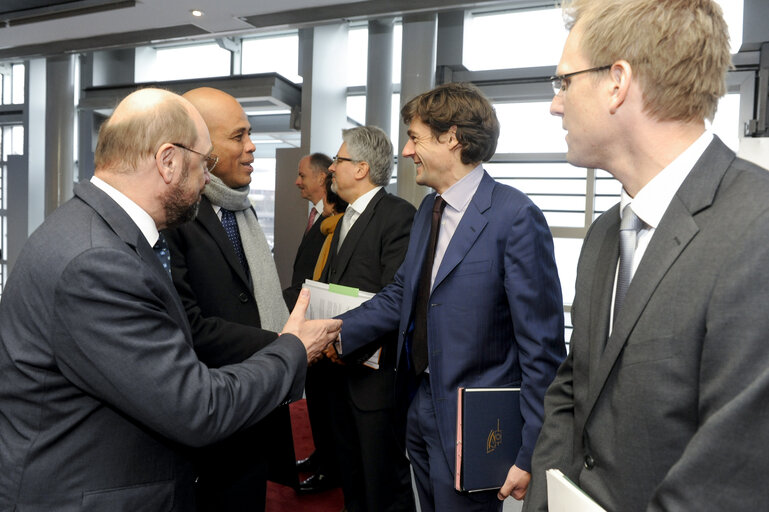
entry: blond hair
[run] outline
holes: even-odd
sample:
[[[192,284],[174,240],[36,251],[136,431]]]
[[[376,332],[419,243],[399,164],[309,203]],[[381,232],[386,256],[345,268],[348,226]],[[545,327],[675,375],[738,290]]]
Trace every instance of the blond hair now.
[[[714,118],[719,99],[726,93],[725,75],[730,66],[729,33],[720,7],[714,0],[565,0],[563,7],[569,31],[578,23],[581,31],[581,49],[594,65],[599,66],[612,64],[618,60],[628,61],[643,90],[644,112],[660,121],[693,121]]]

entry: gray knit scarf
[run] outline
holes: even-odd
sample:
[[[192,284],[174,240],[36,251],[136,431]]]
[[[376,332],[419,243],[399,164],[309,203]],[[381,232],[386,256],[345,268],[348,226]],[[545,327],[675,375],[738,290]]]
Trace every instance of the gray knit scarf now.
[[[288,312],[283,296],[275,264],[266,238],[248,198],[249,189],[248,185],[235,189],[228,187],[218,177],[211,175],[211,180],[205,187],[203,194],[214,204],[234,212],[247,262],[249,267],[255,296],[263,329],[280,332],[288,319]]]

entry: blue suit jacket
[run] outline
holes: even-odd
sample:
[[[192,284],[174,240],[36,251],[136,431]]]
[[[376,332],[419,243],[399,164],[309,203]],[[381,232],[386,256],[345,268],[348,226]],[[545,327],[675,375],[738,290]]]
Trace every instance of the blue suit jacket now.
[[[455,456],[457,387],[521,386],[521,411],[524,419],[523,444],[515,463],[521,468],[530,471],[530,459],[543,419],[543,396],[565,354],[562,296],[554,258],[552,237],[541,211],[520,191],[498,183],[485,173],[450,242],[435,278],[428,315],[429,365],[433,398],[444,454],[453,472]],[[342,335],[343,353],[349,353],[359,349],[383,332],[398,328],[398,380],[403,381],[409,374],[407,348],[413,326],[414,301],[429,234],[432,207],[436,196],[433,192],[424,199],[416,215],[406,256],[392,283],[364,305],[341,316],[344,320]],[[408,398],[401,392],[399,400]]]

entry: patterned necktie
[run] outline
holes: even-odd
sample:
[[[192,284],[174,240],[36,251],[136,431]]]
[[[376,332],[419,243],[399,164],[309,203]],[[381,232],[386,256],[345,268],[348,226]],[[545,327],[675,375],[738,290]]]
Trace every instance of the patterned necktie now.
[[[222,208],[220,209],[222,225],[242,266],[248,273],[248,265],[243,248],[235,214],[233,211]]]
[[[427,319],[429,298],[431,293],[432,273],[441,217],[446,204],[441,196],[437,196],[433,205],[430,234],[425,258],[421,271],[415,303],[415,324],[412,339],[412,358],[415,374],[419,375],[428,367],[428,360]]]
[[[317,214],[317,210],[313,207],[310,212],[305,232],[305,236],[308,233],[314,224],[315,219]]]
[[[614,322],[616,322],[632,277],[633,258],[637,243],[637,235],[639,230],[643,227],[643,223],[636,215],[629,204],[623,210],[623,215],[620,228],[620,259],[615,298],[614,311]]]
[[[171,278],[170,258],[170,253],[166,239],[162,233],[159,233],[159,237],[154,246],[153,245],[153,249],[155,253],[161,264],[170,278]]]

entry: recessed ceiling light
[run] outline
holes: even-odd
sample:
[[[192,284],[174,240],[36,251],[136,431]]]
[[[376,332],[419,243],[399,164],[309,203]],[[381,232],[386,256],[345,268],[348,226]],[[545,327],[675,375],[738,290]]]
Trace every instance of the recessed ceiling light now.
[[[204,12],[200,10],[196,9],[193,9],[190,11],[192,15],[196,17],[200,17],[204,15]]]

